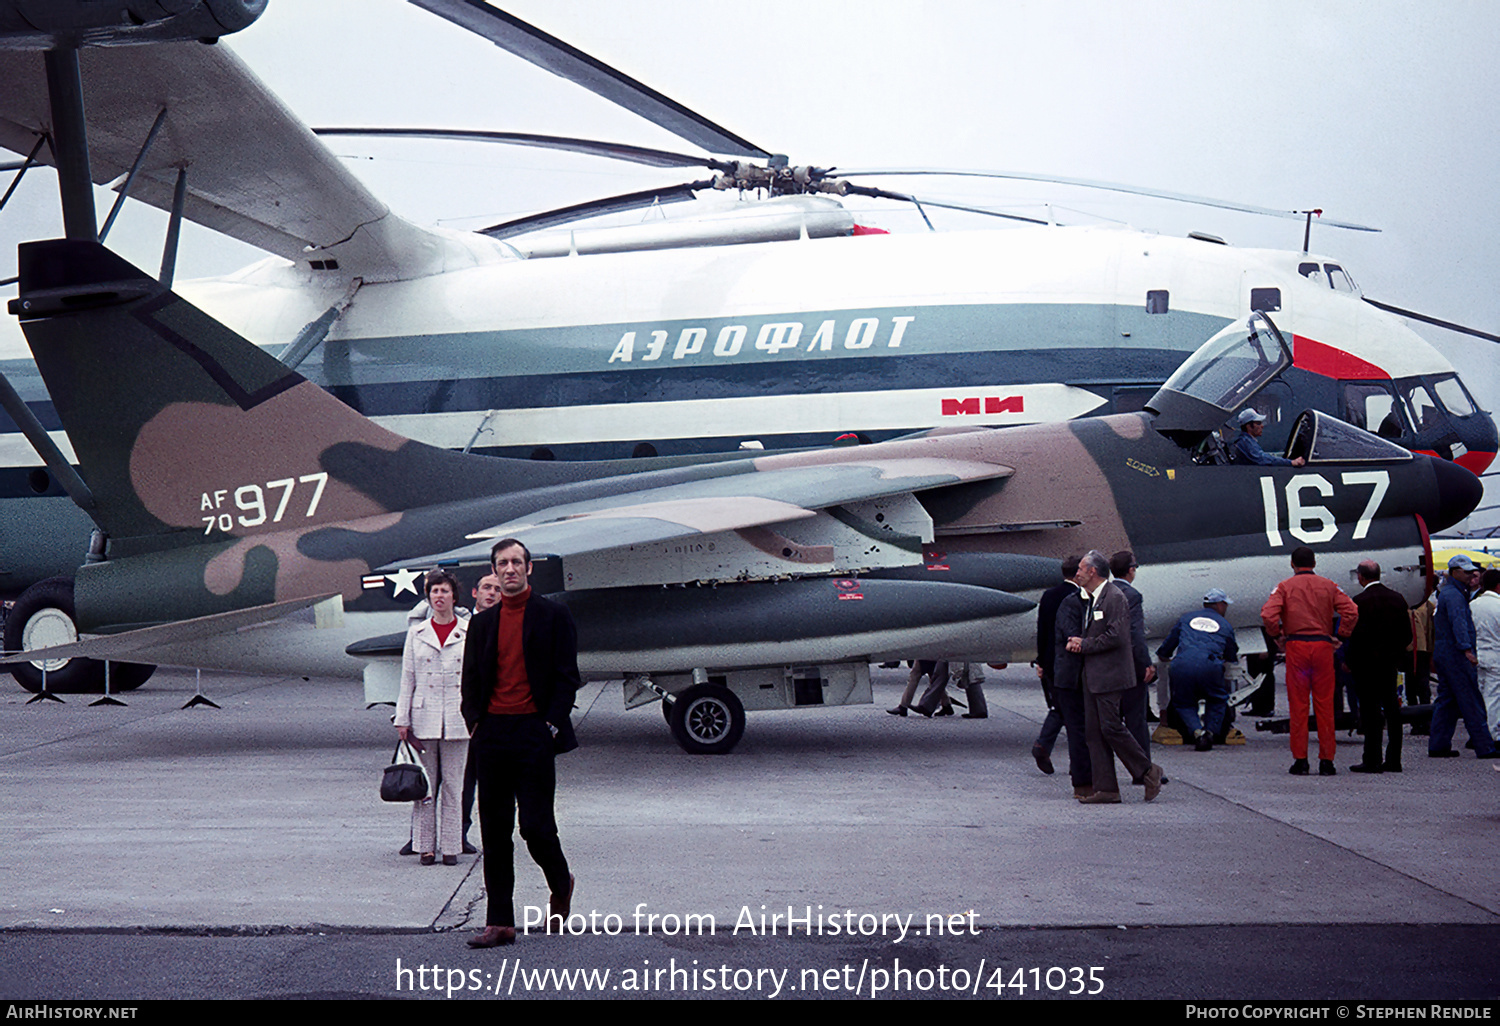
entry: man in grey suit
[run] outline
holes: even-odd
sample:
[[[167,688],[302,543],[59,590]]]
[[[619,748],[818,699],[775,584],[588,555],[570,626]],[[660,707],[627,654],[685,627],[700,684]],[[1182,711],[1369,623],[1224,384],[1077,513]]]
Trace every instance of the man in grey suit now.
[[[1086,727],[1094,792],[1080,800],[1086,804],[1120,803],[1120,795],[1114,760],[1117,755],[1133,778],[1145,784],[1145,801],[1152,801],[1160,791],[1163,771],[1152,762],[1122,721],[1121,695],[1138,684],[1132,646],[1129,604],[1120,589],[1109,581],[1109,560],[1094,549],[1082,558],[1077,581],[1088,597],[1081,636],[1068,637],[1066,649],[1083,657],[1083,688],[1085,695]]]

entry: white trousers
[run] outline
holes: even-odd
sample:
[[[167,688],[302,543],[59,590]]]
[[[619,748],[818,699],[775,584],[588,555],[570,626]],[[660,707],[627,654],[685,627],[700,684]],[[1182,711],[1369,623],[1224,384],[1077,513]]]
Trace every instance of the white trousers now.
[[[413,849],[419,854],[439,852],[445,855],[458,855],[462,853],[462,822],[461,797],[468,740],[421,739],[425,750],[418,753],[436,793],[419,802],[413,803],[412,817]]]

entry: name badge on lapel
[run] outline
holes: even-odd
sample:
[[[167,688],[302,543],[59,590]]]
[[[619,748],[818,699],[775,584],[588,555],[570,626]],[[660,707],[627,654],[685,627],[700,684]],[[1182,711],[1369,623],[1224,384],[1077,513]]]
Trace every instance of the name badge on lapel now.
[[[1092,618],[1097,621],[1098,620],[1102,620],[1104,617],[1102,610],[1094,610],[1092,614]]]

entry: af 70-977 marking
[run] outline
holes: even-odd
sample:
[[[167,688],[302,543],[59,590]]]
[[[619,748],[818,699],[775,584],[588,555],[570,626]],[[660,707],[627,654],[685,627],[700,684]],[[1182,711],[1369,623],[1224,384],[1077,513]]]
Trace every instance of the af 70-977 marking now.
[[[241,510],[256,513],[252,518],[241,515],[237,518],[230,512],[214,512],[201,518],[205,523],[205,535],[209,535],[216,529],[227,533],[234,528],[236,519],[241,527],[248,528],[258,526],[267,521],[267,510],[264,492],[261,485],[250,484],[237,487],[233,493],[235,506]],[[304,517],[311,519],[315,514],[328,479],[327,471],[298,477],[270,481],[265,484],[265,489],[281,489],[281,494],[271,523],[278,523],[282,520],[297,483],[313,483],[315,487]],[[203,492],[199,503],[202,510],[218,510],[229,495],[229,489],[221,489],[211,493]]]

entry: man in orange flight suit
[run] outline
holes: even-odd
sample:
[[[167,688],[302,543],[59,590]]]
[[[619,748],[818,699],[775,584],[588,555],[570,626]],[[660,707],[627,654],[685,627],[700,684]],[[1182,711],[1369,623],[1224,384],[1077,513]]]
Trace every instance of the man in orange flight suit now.
[[[1294,575],[1276,586],[1261,611],[1263,627],[1286,653],[1286,679],[1290,717],[1290,743],[1294,761],[1289,771],[1292,775],[1307,775],[1309,693],[1316,717],[1320,760],[1319,775],[1335,776],[1334,672],[1335,626],[1338,638],[1348,638],[1358,619],[1358,607],[1336,584],[1314,573],[1315,555],[1311,549],[1301,545],[1290,555]]]

